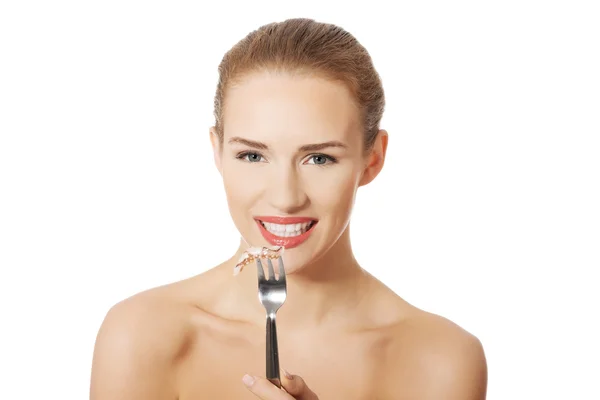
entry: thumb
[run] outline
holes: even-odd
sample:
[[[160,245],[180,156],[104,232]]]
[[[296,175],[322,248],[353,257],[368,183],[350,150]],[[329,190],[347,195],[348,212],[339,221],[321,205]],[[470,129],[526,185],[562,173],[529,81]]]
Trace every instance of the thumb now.
[[[318,400],[317,396],[307,385],[304,380],[300,376],[291,374],[283,368],[281,376],[283,377],[281,382],[284,389],[297,400]]]

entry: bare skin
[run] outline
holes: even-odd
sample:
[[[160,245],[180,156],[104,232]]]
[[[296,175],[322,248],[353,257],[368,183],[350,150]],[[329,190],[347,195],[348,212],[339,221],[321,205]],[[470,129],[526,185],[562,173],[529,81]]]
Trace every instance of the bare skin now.
[[[384,164],[388,133],[381,131],[372,150],[365,156],[352,97],[342,85],[315,78],[265,74],[256,74],[228,93],[225,138],[220,142],[213,131],[212,138],[216,165],[224,180],[232,217],[243,239],[236,254],[220,265],[187,280],[149,290],[118,303],[108,313],[97,337],[92,370],[91,400],[110,400],[291,399],[351,400],[382,399],[438,399],[485,400],[487,370],[484,352],[478,339],[449,320],[414,307],[362,269],[353,256],[349,232],[349,220],[356,190],[374,180]],[[250,242],[254,246],[267,245],[256,226],[255,215],[308,216],[319,220],[308,241],[285,252],[288,287],[287,300],[277,315],[281,367],[297,376],[282,381],[293,397],[264,381],[265,363],[265,311],[257,298],[256,269],[250,266],[233,278],[233,267]],[[315,159],[313,153],[297,150],[306,144],[330,142],[343,143]],[[241,137],[262,143],[262,151],[246,159],[243,152],[257,149],[232,139]],[[249,389],[241,382],[245,373],[258,378]],[[330,155],[337,160],[316,166]],[[295,391],[304,382],[307,388]]]
[[[99,334],[93,367],[91,399],[165,399],[256,399],[240,381],[245,373],[264,377],[264,350],[265,346],[264,313],[255,295],[247,296],[246,302],[236,306],[231,273],[235,258],[216,268],[191,279],[147,291],[117,304],[108,314]],[[320,326],[300,328],[284,305],[278,314],[280,361],[283,368],[302,377],[320,399],[485,399],[487,373],[484,354],[478,339],[446,319],[420,310],[404,301],[371,276],[357,269],[353,278],[357,286],[356,301],[336,310],[335,316],[324,318]],[[244,270],[242,278],[255,279],[255,270]]]

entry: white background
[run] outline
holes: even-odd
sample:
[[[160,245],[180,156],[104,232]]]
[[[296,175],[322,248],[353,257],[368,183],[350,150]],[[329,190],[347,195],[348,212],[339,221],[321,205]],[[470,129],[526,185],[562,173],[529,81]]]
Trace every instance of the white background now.
[[[600,265],[600,116],[600,15],[590,1],[480,1],[358,2],[232,2],[80,1],[3,1],[0,10],[0,298],[0,399],[83,399],[88,397],[90,366],[96,332],[110,305],[139,291],[201,273],[233,254],[239,239],[229,216],[219,176],[213,167],[208,136],[220,57],[238,40],[263,23],[300,16],[336,23],[349,30],[368,48],[383,79],[388,99],[383,125],[390,133],[388,160],[380,177],[359,192],[351,230],[357,256],[364,266],[414,305],[448,317],[482,339],[489,363],[489,399],[600,399],[599,377],[598,281],[592,274]],[[375,247],[380,250],[371,258],[365,254]]]

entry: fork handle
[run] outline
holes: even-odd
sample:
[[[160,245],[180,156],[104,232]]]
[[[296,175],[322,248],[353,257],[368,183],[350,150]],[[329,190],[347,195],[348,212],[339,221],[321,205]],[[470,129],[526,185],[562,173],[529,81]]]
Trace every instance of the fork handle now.
[[[276,323],[276,318],[274,313],[272,314],[267,314],[266,327],[266,376],[269,381],[279,388],[281,388],[280,371],[279,364],[278,347]]]

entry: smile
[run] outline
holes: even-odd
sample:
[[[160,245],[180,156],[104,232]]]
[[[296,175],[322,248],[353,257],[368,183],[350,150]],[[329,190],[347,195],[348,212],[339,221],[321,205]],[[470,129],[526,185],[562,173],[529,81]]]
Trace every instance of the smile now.
[[[317,220],[303,217],[257,217],[255,219],[264,238],[273,245],[289,248],[296,247],[305,241],[313,231],[313,227],[317,224]]]

